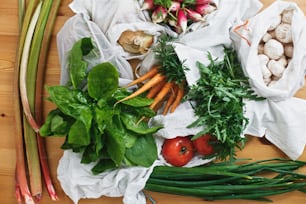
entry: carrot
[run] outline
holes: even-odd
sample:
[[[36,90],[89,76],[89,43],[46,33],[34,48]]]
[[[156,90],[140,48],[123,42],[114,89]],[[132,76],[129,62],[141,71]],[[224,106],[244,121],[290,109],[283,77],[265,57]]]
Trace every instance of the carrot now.
[[[182,86],[178,87],[178,89],[176,97],[174,101],[170,110],[170,113],[173,113],[180,103],[182,98],[183,98],[184,94],[184,88],[185,87]]]
[[[165,84],[166,82],[166,80],[164,80],[158,84],[150,89],[146,97],[151,99],[152,97],[153,99],[162,88]]]
[[[115,105],[118,103],[120,103],[127,100],[131,99],[143,93],[148,90],[152,87],[156,85],[165,79],[165,76],[159,73],[156,74],[156,75],[141,87],[135,91],[135,92],[128,96],[118,101],[117,101]]]
[[[166,115],[168,112],[176,97],[178,89],[178,86],[176,85],[174,85],[171,90],[171,93],[168,99],[163,111],[163,115]]]
[[[155,66],[152,68],[146,73],[138,78],[134,80],[125,87],[129,87],[137,84],[151,78],[157,74],[159,70],[159,66]]]
[[[160,103],[165,97],[171,89],[173,85],[173,83],[171,82],[167,82],[162,88],[161,90],[154,99],[153,103],[150,106],[151,109],[154,109],[156,105]]]

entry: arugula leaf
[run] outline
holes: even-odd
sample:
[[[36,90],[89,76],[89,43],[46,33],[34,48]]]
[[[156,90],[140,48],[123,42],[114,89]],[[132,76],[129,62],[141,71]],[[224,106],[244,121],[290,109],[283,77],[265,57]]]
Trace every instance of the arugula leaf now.
[[[225,48],[224,60],[213,59],[209,53],[210,64],[206,66],[202,63],[198,63],[198,66],[201,76],[197,83],[191,87],[186,97],[191,101],[196,102],[193,106],[195,113],[198,118],[191,124],[187,127],[201,127],[205,128],[193,137],[194,139],[204,134],[209,133],[213,135],[218,139],[219,143],[217,143],[215,148],[218,152],[218,157],[221,159],[231,158],[235,157],[235,149],[237,148],[242,149],[245,142],[245,137],[242,137],[242,133],[248,122],[248,120],[244,115],[244,99],[253,100],[261,100],[262,98],[258,97],[251,88],[248,82],[248,80],[243,73],[238,57],[235,51],[229,48]]]

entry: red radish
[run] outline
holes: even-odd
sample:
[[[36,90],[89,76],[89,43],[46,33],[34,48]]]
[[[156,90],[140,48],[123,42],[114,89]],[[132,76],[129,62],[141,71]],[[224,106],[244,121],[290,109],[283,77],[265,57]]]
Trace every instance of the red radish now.
[[[179,9],[177,16],[178,17],[177,26],[176,28],[178,33],[185,32],[187,28],[187,17],[185,13],[184,9]]]
[[[195,21],[195,22],[203,20],[203,18],[201,14],[195,11],[190,9],[186,9],[187,16],[193,21]]]
[[[201,15],[205,15],[210,13],[216,10],[216,7],[215,6],[208,3],[204,4],[199,4],[195,6],[195,11],[201,14]]]
[[[144,0],[143,4],[142,5],[141,10],[145,10],[149,9],[149,10],[154,8],[155,4],[154,6],[154,0]]]
[[[168,11],[173,12],[175,12],[179,10],[181,5],[180,2],[176,1],[172,1],[170,7],[169,6]]]
[[[152,22],[155,23],[160,23],[164,21],[166,19],[167,15],[167,10],[162,6],[158,6],[153,12],[151,18],[152,16]]]

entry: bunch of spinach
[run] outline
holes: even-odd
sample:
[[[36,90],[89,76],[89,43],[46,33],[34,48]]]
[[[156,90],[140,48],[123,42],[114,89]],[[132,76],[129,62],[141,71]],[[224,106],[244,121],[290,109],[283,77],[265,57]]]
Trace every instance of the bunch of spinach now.
[[[199,117],[188,127],[203,127],[205,128],[193,137],[197,138],[204,134],[209,133],[217,138],[217,142],[213,142],[218,159],[234,158],[235,156],[236,148],[242,149],[245,143],[246,138],[242,136],[243,131],[248,123],[248,119],[244,115],[244,100],[262,100],[262,98],[256,95],[248,83],[248,79],[243,73],[237,53],[232,48],[225,48],[224,53],[224,60],[213,59],[210,53],[208,56],[210,63],[206,66],[198,61],[198,66],[200,74],[200,78],[195,85],[191,86],[187,96],[188,100],[193,101],[194,112]]]
[[[157,148],[154,139],[152,135],[162,127],[158,126],[154,127],[149,127],[146,121],[140,118],[154,116],[155,112],[148,107],[153,101],[141,96],[119,103],[115,103],[130,94],[128,90],[119,87],[119,74],[116,68],[110,63],[106,62],[96,65],[88,71],[88,64],[84,59],[94,48],[93,44],[90,38],[83,38],[75,43],[69,55],[69,62],[70,82],[66,85],[62,85],[47,87],[49,95],[48,99],[58,107],[54,110],[50,110],[45,122],[40,129],[41,136],[66,136],[65,141],[61,148],[64,149],[69,149],[82,154],[81,163],[87,164],[95,161],[92,171],[95,175],[106,170],[126,166],[138,165],[148,167],[157,159]]]

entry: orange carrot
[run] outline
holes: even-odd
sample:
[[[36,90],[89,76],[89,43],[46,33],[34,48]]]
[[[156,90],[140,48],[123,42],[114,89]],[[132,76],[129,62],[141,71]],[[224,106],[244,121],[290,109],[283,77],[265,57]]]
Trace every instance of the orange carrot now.
[[[115,105],[118,103],[120,103],[127,100],[131,99],[143,93],[148,90],[152,87],[156,85],[165,79],[165,76],[159,73],[156,74],[156,75],[141,87],[135,91],[135,92],[128,96],[118,101],[117,101]]]
[[[152,97],[153,99],[162,88],[166,83],[166,80],[164,80],[158,84],[150,89],[146,97],[151,99]]]
[[[138,78],[134,80],[125,87],[129,87],[137,84],[151,78],[157,74],[159,70],[159,66],[155,66],[152,68],[146,73]]]
[[[173,85],[173,83],[171,82],[167,82],[162,88],[155,98],[154,99],[153,103],[150,106],[151,109],[154,109],[156,105],[160,103],[165,97],[171,89]]]
[[[178,89],[178,86],[175,84],[171,90],[171,93],[168,99],[163,111],[163,115],[166,115],[168,112],[176,97]]]
[[[176,101],[174,101],[170,110],[170,113],[173,113],[180,103],[182,98],[183,98],[184,94],[184,88],[185,87],[181,86],[179,87],[178,88],[177,94],[175,100]]]

